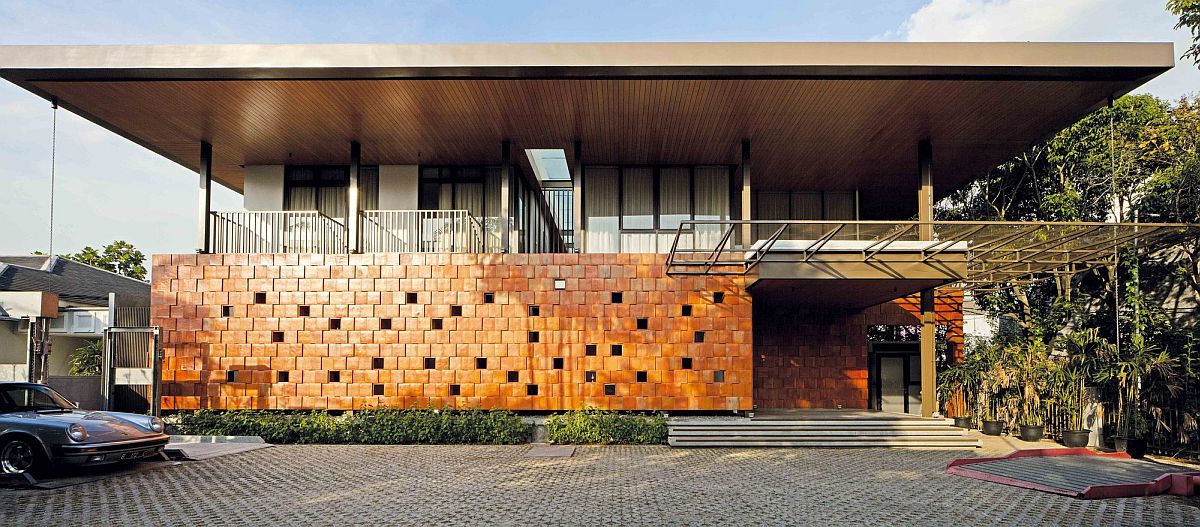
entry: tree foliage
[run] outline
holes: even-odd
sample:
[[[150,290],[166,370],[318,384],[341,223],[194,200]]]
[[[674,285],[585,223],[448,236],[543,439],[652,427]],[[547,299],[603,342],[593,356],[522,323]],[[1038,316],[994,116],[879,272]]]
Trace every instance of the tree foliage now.
[[[131,244],[122,240],[117,240],[106,245],[99,250],[87,245],[79,253],[63,255],[66,258],[135,279],[142,280],[146,279],[147,272],[144,266],[145,258],[144,254]]]
[[[1193,60],[1194,64],[1200,67],[1200,0],[1168,0],[1167,9],[1173,14],[1180,18],[1174,29],[1188,29],[1193,37],[1193,43],[1181,58]]]

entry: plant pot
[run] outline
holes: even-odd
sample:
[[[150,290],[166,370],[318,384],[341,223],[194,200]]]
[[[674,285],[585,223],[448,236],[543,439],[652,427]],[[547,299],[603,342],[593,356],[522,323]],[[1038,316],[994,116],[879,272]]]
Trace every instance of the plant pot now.
[[[960,416],[954,418],[954,426],[965,429],[972,429],[972,421],[971,417],[964,417]]]
[[[1132,458],[1137,459],[1143,458],[1146,452],[1147,444],[1146,439],[1142,438],[1131,438],[1117,437],[1114,439],[1115,449],[1119,452],[1123,452],[1127,454]]]
[[[982,431],[984,435],[998,436],[1002,434],[1003,430],[1003,422],[999,420],[982,420]]]
[[[1062,437],[1062,441],[1065,446],[1072,448],[1078,448],[1085,447],[1089,444],[1091,430],[1068,430],[1063,432]]]
[[[1044,425],[1020,425],[1020,437],[1023,441],[1032,442],[1040,441],[1043,437],[1044,433]]]

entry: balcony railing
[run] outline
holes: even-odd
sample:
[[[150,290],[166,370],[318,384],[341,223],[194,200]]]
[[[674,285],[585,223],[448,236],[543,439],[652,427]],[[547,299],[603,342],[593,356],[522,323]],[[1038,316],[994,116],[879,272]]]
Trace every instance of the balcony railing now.
[[[443,253],[466,252],[473,253],[486,252],[489,248],[485,238],[483,224],[466,210],[368,210],[361,213],[361,223],[359,247],[362,252],[372,253],[385,252],[426,252]]]
[[[475,218],[466,210],[370,210],[360,212],[358,250],[365,253],[396,252],[447,253],[463,253],[502,252],[498,218]],[[348,232],[341,220],[332,218],[313,211],[246,211],[242,212],[210,212],[210,251],[217,253],[315,253],[334,254],[348,252]]]
[[[346,252],[346,228],[338,221],[315,211],[245,211],[241,212],[210,212],[211,251],[217,253],[329,253]]]

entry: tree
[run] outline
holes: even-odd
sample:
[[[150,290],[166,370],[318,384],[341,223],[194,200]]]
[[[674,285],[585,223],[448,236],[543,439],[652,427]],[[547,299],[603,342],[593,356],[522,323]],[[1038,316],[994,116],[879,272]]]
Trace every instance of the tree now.
[[[90,246],[85,246],[79,253],[63,255],[68,259],[139,280],[145,280],[147,272],[144,266],[145,258],[144,254],[132,245],[122,240],[118,240],[108,244],[100,251]]]
[[[1196,65],[1200,67],[1200,0],[1168,0],[1167,9],[1173,14],[1180,18],[1174,29],[1182,29],[1186,28],[1190,31],[1193,38],[1193,43],[1181,58],[1184,59],[1191,58]]]

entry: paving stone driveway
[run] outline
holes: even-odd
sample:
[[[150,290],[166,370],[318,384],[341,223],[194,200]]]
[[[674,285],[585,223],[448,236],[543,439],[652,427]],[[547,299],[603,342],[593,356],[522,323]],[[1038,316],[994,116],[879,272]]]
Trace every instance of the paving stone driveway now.
[[[656,524],[1037,525],[1200,525],[1200,500],[1175,497],[1083,501],[942,474],[942,467],[951,458],[991,452],[885,449],[672,449],[665,447],[579,447],[571,458],[526,458],[529,446],[281,446],[149,471],[52,491],[0,490],[0,525],[161,525],[308,524],[325,525],[392,524]]]

